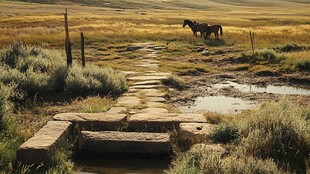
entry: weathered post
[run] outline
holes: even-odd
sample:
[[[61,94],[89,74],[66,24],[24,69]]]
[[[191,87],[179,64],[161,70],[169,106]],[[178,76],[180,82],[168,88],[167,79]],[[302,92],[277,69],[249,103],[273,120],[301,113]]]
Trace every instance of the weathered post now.
[[[66,54],[67,58],[67,66],[73,65],[72,64],[72,52],[70,40],[69,35],[68,19],[67,9],[66,8],[64,16],[65,24],[65,32],[66,36],[65,41]]]
[[[85,59],[84,44],[84,35],[82,31],[80,35],[81,35],[81,52],[82,62],[82,66],[85,67]]]
[[[250,31],[250,34],[251,44],[253,55],[254,53],[254,32]]]

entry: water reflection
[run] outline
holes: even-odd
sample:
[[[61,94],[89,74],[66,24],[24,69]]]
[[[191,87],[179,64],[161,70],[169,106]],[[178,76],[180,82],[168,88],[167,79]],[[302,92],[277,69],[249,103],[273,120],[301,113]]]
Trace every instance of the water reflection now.
[[[218,89],[230,87],[236,88],[242,92],[246,92],[263,93],[270,93],[275,94],[290,95],[294,94],[297,95],[310,95],[310,90],[308,89],[298,88],[287,86],[279,86],[269,85],[265,87],[260,87],[253,85],[239,84],[234,82],[229,81],[222,83],[213,85],[212,87]]]
[[[252,109],[256,107],[256,102],[251,102],[240,99],[242,98],[237,98],[222,96],[209,96],[205,97],[198,97],[195,101],[195,102],[192,107],[184,106],[180,107],[181,111],[185,113],[202,113],[207,111],[214,112],[222,113],[223,114],[227,114],[232,113],[232,114],[241,112],[241,111],[249,109]]]

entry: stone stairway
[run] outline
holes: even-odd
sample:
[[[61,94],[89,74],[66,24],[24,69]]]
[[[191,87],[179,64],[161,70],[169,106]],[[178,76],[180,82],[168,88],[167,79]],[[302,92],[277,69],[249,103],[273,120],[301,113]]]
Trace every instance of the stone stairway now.
[[[149,43],[143,43],[141,44],[133,44],[128,50],[142,51],[145,54],[135,66],[145,68],[145,72],[122,72],[127,75],[130,86],[128,92],[119,97],[115,106],[111,108],[105,113],[66,113],[58,114],[53,117],[54,121],[50,122],[18,149],[17,155],[17,159],[21,162],[25,163],[38,164],[46,160],[65,144],[67,138],[73,126],[78,127],[80,132],[79,139],[79,147],[81,150],[102,153],[117,153],[152,154],[172,154],[172,138],[171,131],[178,131],[178,138],[189,145],[205,141],[214,126],[206,123],[206,118],[201,114],[188,114],[174,113],[171,105],[168,104],[166,100],[167,93],[172,89],[162,84],[163,81],[168,80],[169,73],[157,71],[158,67],[158,61],[154,60],[157,56],[157,52],[165,48],[156,46]]]

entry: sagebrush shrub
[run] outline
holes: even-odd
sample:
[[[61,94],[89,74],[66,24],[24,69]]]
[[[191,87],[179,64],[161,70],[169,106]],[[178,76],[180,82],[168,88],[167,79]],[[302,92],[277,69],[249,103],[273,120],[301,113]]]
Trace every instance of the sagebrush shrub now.
[[[286,98],[277,103],[270,103],[263,108],[252,112],[243,116],[244,117],[238,119],[237,125],[242,137],[240,146],[244,147],[248,154],[252,154],[254,157],[263,159],[272,158],[277,163],[279,168],[305,174],[306,166],[305,160],[309,157],[310,149],[310,125],[306,120],[302,110],[291,103]]]
[[[0,83],[0,132],[2,128],[1,129],[1,122],[4,116],[6,116],[11,107],[11,101],[10,103],[9,99],[13,94],[15,86],[14,85],[8,86],[7,86],[2,83]]]
[[[186,84],[185,83],[183,79],[182,81],[182,79],[175,76],[171,76],[173,75],[169,76],[167,81],[164,82],[165,85],[181,90],[182,90],[186,88]]]
[[[102,94],[118,95],[122,93],[127,89],[125,83],[125,78],[123,74],[115,73],[112,69],[108,68],[100,68],[95,66],[91,66],[84,68],[77,66],[73,66],[68,69],[68,74],[66,80],[66,85],[65,90],[73,95],[88,95],[99,94],[104,95]]]
[[[238,140],[240,136],[238,129],[235,125],[229,124],[225,122],[216,127],[211,134],[211,139],[216,143],[224,143],[224,144],[233,142]]]

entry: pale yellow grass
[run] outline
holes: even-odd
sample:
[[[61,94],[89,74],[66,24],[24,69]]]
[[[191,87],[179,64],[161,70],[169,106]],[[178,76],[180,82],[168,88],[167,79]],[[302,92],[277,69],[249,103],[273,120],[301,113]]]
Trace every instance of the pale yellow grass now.
[[[69,24],[72,41],[78,45],[80,31],[84,33],[87,39],[93,42],[100,42],[104,40],[106,42],[130,42],[147,40],[166,41],[176,40],[185,42],[188,41],[192,42],[200,38],[194,38],[189,28],[182,28],[183,19],[190,19],[211,24],[218,24],[223,25],[224,33],[223,39],[229,44],[232,43],[248,46],[249,40],[249,30],[256,32],[256,47],[265,47],[290,43],[307,44],[310,37],[310,18],[306,15],[310,5],[306,4],[301,5],[297,3],[291,4],[289,13],[285,6],[261,7],[239,6],[229,4],[223,5],[216,2],[209,2],[210,8],[203,10],[156,10],[152,9],[120,10],[105,8],[85,7],[74,5],[47,5],[23,3],[16,3],[1,1],[0,15],[7,17],[0,18],[0,43],[2,47],[9,44],[14,40],[20,40],[30,44],[46,43],[58,46],[63,45],[64,37],[63,16],[64,8],[69,6]],[[203,1],[197,1],[198,4]]]

